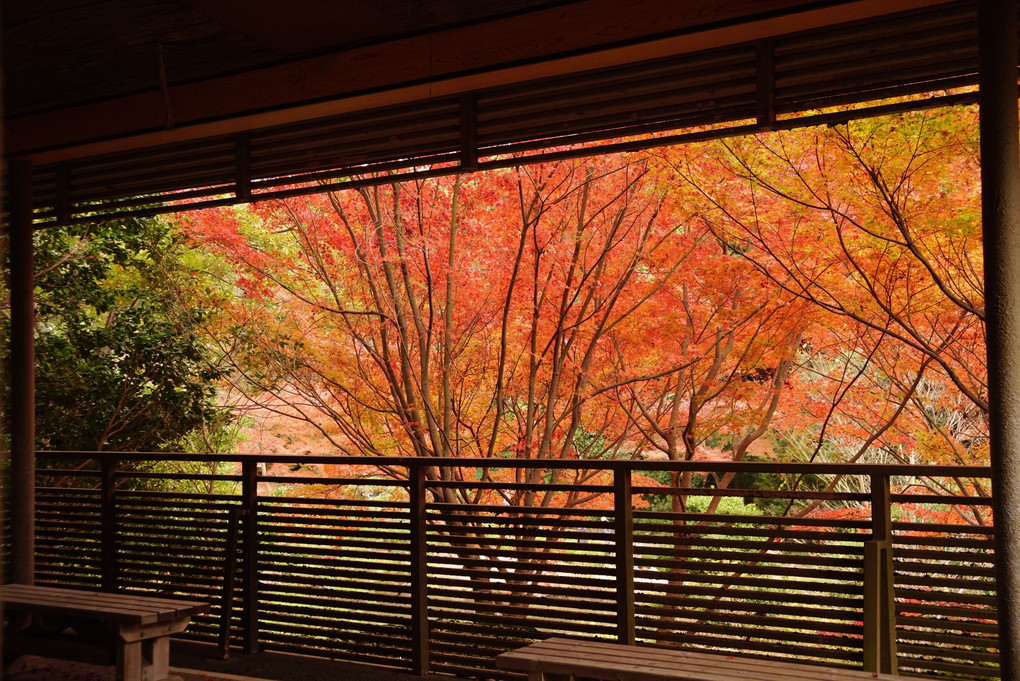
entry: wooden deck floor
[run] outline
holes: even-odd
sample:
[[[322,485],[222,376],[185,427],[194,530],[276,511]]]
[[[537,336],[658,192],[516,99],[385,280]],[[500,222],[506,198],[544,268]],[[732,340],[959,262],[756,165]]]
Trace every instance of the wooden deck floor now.
[[[395,669],[280,653],[234,654],[227,660],[216,659],[210,646],[174,642],[171,647],[171,679],[182,681],[421,681],[419,677]],[[22,656],[3,673],[3,681],[115,681],[115,667],[102,667],[80,663],[29,656]],[[458,681],[452,677],[444,676],[444,681]]]
[[[3,678],[7,681],[115,681],[115,668],[111,666],[99,666],[76,662],[25,655],[19,658],[4,671]],[[170,681],[268,681],[268,680],[232,675],[211,674],[200,670],[183,669],[173,667]]]

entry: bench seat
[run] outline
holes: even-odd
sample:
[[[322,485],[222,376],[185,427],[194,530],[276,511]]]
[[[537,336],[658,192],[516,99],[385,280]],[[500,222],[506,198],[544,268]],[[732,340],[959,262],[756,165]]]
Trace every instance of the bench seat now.
[[[0,587],[0,599],[6,612],[19,612],[43,620],[55,633],[45,650],[50,656],[61,657],[96,643],[102,648],[105,640],[112,643],[118,681],[161,681],[169,676],[169,635],[184,631],[192,616],[210,610],[207,603],[167,599],[138,595],[100,592],[45,586],[10,584]],[[11,645],[45,642],[45,637],[33,636],[30,628],[8,632],[7,643]],[[66,630],[86,629],[90,624],[106,636],[94,636],[95,632],[83,631],[68,636]]]
[[[824,681],[903,680],[899,676],[848,669],[830,668],[821,666],[727,655],[563,638],[552,638],[499,655],[495,659],[498,667],[527,672],[531,681],[560,681],[566,679],[597,679],[603,681]]]

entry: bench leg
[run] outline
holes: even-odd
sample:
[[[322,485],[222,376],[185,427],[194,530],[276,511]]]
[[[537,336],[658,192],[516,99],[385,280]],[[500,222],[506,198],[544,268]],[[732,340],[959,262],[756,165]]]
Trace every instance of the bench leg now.
[[[143,666],[142,641],[133,641],[131,642],[119,642],[117,646],[116,675],[116,681],[142,681],[142,670]]]
[[[149,642],[151,645],[151,665],[149,669],[151,674],[149,681],[161,681],[165,679],[169,676],[169,651],[170,639],[168,636],[154,639]]]
[[[117,666],[116,677],[117,681],[164,681],[169,675],[169,637],[163,636],[153,639],[125,642],[121,642],[117,650]]]

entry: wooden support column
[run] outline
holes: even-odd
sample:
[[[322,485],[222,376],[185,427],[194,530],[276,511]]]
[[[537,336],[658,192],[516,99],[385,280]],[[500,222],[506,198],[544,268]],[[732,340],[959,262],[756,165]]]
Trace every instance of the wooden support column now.
[[[57,171],[57,200],[56,210],[58,223],[62,225],[70,223],[72,212],[71,171],[70,164],[65,162],[59,165]]]
[[[119,564],[117,552],[116,490],[116,472],[118,461],[111,455],[104,455],[101,464],[101,563],[102,567],[101,584],[102,591],[117,593],[119,586]]]
[[[35,417],[34,300],[33,231],[32,218],[33,206],[32,165],[24,161],[13,160],[8,164],[9,241],[11,308],[10,357],[11,472],[10,509],[11,573],[10,578],[13,583],[34,584],[35,494]]]
[[[871,480],[872,537],[864,543],[863,667],[865,671],[888,674],[898,674],[896,618],[892,550],[892,529],[890,479],[888,475],[872,475]]]
[[[762,40],[757,43],[756,50],[757,123],[759,128],[764,131],[772,131],[776,125],[776,114],[775,101],[776,97],[775,74],[775,46],[773,40]]]
[[[475,171],[478,167],[477,105],[477,98],[473,93],[461,95],[460,101],[461,109],[461,129],[460,133],[461,141],[460,166],[465,171]]]
[[[243,521],[243,570],[244,580],[242,625],[243,629],[243,650],[248,653],[254,653],[260,650],[259,616],[260,612],[259,589],[259,549],[258,492],[258,466],[257,461],[246,459],[242,462],[242,507]]]
[[[415,464],[410,466],[408,471],[409,495],[409,528],[411,622],[412,672],[417,675],[424,676],[430,672],[430,649],[427,592],[427,564],[426,479],[425,465]]]
[[[630,470],[619,468],[614,471],[614,507],[615,519],[614,523],[616,560],[617,642],[622,644],[633,645],[636,639],[635,612],[633,519],[632,490],[632,478]]]
[[[235,197],[239,203],[251,203],[251,155],[250,134],[242,133],[235,138]]]
[[[986,327],[987,340],[990,439],[994,518],[1001,679],[1020,679],[1020,146],[1018,142],[1017,27],[1017,8],[1015,0],[982,0],[979,4],[980,126]]]

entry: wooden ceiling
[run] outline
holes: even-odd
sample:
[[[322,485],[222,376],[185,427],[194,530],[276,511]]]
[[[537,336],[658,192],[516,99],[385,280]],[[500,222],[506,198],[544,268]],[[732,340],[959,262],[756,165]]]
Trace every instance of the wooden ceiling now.
[[[286,0],[94,0],[3,0],[3,55],[7,68],[5,107],[10,118],[138,93],[159,91],[164,77],[170,87],[283,63],[298,58],[353,49],[493,19],[566,3],[541,0],[432,0],[412,3],[405,0]]]
[[[549,146],[730,123],[761,128],[817,107],[873,101],[895,94],[928,93],[976,83],[976,3],[972,0],[686,0],[418,0],[288,0],[2,0],[6,156],[33,162],[40,221],[89,219],[96,214],[163,210],[156,195],[176,191],[175,199],[222,203],[288,191],[299,181],[312,183],[374,170],[445,165],[441,172],[485,166],[509,155],[535,153]]]

